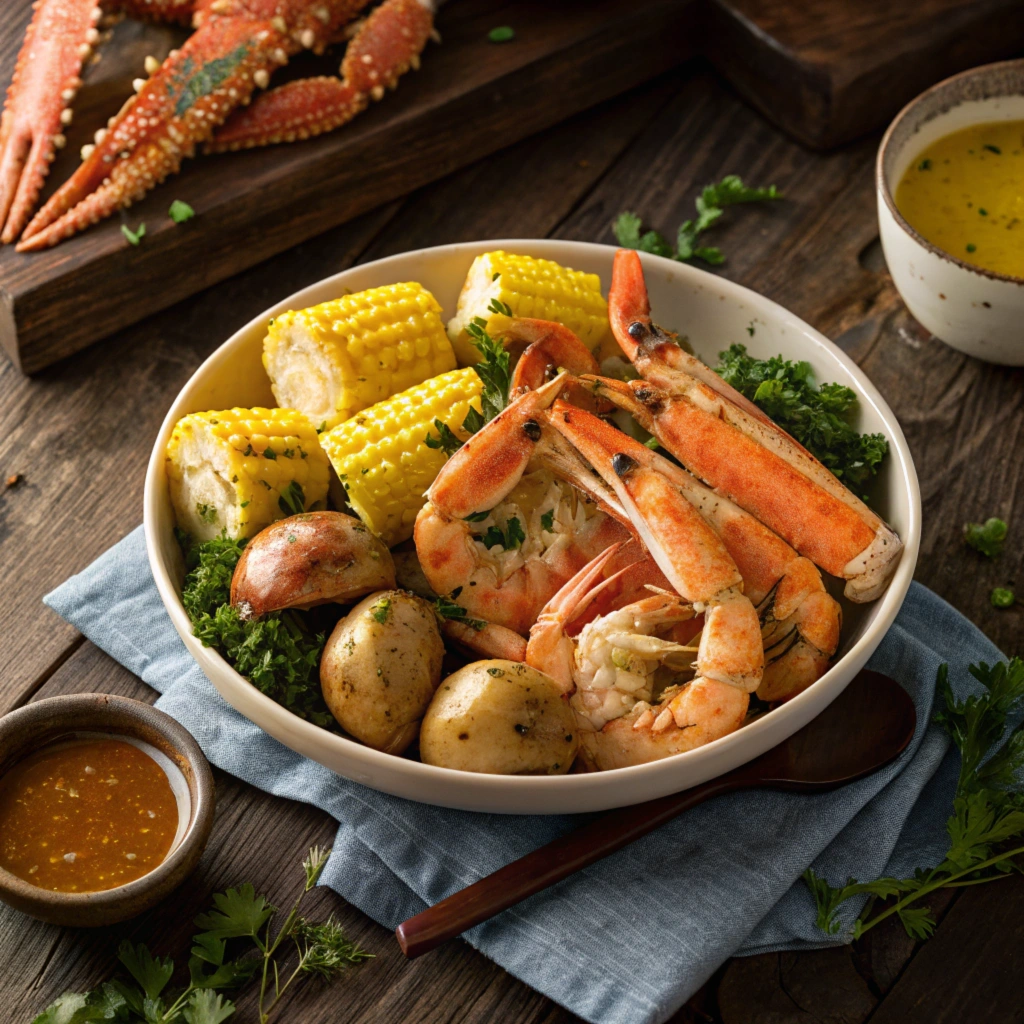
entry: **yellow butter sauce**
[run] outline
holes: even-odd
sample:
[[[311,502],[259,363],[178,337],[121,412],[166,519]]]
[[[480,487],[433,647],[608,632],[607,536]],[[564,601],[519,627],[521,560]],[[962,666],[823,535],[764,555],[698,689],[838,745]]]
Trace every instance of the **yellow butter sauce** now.
[[[895,192],[895,204],[908,223],[929,242],[964,261],[1001,274],[1024,277],[1024,120],[1012,120],[974,125],[941,138],[922,151],[909,166]]]

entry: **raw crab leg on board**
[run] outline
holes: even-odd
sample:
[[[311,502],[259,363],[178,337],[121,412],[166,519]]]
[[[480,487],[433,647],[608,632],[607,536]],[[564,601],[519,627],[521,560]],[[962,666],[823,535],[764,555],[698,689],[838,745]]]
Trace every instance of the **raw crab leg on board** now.
[[[345,28],[369,0],[120,0],[104,6],[146,18],[182,21],[190,14],[195,33],[145,80],[137,80],[138,91],[83,150],[83,163],[26,226],[55,150],[64,145],[63,127],[71,121],[70,103],[80,85],[81,65],[98,41],[101,10],[93,0],[39,0],[19,57],[0,126],[0,219],[4,224],[1,240],[9,242],[21,235],[20,252],[46,248],[136,200],[171,173],[241,107],[269,84],[270,74],[303,48],[318,52],[343,37]],[[342,66],[343,80],[324,78],[290,84],[259,97],[214,148],[229,149],[308,137],[340,126],[394,86],[402,73],[418,64],[418,56],[432,32],[433,0],[385,0],[353,33]]]
[[[626,409],[694,474],[747,511],[830,574],[847,579],[845,595],[854,602],[872,601],[884,592],[899,561],[903,545],[894,531],[789,435],[759,412],[755,415],[730,395],[731,390],[706,367],[698,374],[682,367],[665,332],[652,323],[648,296],[638,252],[620,249],[615,255],[608,313],[617,342],[645,379],[629,382],[593,380],[594,392]]]

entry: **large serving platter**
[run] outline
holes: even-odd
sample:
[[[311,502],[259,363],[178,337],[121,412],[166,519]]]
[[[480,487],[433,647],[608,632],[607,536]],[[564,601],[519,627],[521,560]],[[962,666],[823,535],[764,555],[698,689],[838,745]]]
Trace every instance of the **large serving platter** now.
[[[905,551],[888,590],[876,603],[858,606],[843,600],[843,637],[836,661],[824,676],[795,699],[755,719],[735,733],[693,751],[645,765],[601,773],[551,777],[483,775],[433,767],[408,758],[387,755],[303,721],[254,688],[217,653],[196,641],[180,598],[184,569],[176,539],[165,473],[165,447],[173,425],[185,414],[201,410],[275,404],[260,358],[267,320],[284,310],[305,307],[354,291],[398,281],[418,281],[433,293],[449,317],[454,311],[458,292],[475,255],[497,249],[537,256],[600,275],[606,293],[615,248],[598,244],[552,240],[502,239],[457,244],[412,251],[361,265],[318,282],[271,307],[229,338],[201,365],[171,405],[154,445],[145,483],[144,520],[150,564],[165,608],[186,646],[218,691],[232,706],[286,746],[365,786],[417,801],[475,811],[549,814],[594,811],[641,802],[694,786],[750,760],[797,731],[837,697],[872,654],[897,615],[912,580],[920,543],[921,511],[918,480],[908,446],[894,414],[863,372],[834,344],[784,308],[747,289],[692,266],[644,254],[643,259],[655,320],[687,337],[697,354],[713,364],[719,350],[741,341],[755,357],[779,354],[810,363],[819,381],[836,381],[852,388],[860,398],[858,430],[885,433],[891,450],[872,492],[872,503],[903,538]],[[837,580],[831,592],[841,595]]]

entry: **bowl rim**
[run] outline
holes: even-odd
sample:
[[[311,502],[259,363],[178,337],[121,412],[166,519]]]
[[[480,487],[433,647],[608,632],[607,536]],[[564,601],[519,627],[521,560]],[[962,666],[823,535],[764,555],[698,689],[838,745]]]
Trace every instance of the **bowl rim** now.
[[[995,281],[1024,286],[1024,277],[1000,273],[969,263],[928,241],[906,220],[897,208],[885,175],[884,165],[895,131],[917,106],[927,99],[944,91],[963,79],[982,76],[1007,68],[1018,68],[1024,72],[1024,57],[976,66],[953,75],[933,85],[916,96],[903,107],[888,126],[879,146],[875,164],[875,176],[876,190],[899,227],[922,247],[934,255],[972,273]],[[948,109],[954,109],[963,103],[956,103]]]
[[[56,722],[44,733],[53,735],[40,743],[39,750],[68,732],[109,732],[110,736],[129,735],[144,740],[131,729],[134,723],[152,728],[188,761],[195,778],[195,793],[189,786],[190,810],[189,823],[176,847],[152,870],[134,880],[109,889],[76,893],[51,890],[36,886],[0,867],[0,896],[11,894],[22,902],[64,909],[80,907],[111,909],[148,893],[167,882],[194,853],[197,845],[205,845],[212,825],[215,800],[213,775],[208,762],[194,737],[175,719],[146,702],[120,695],[101,693],[60,694],[29,703],[0,717],[0,743],[31,719],[49,712],[55,714]],[[83,711],[95,712],[103,708],[112,708],[111,725],[86,728],[76,725],[76,717]],[[19,757],[11,768],[25,758]]]
[[[334,283],[343,288],[346,275],[402,258],[456,255],[468,257],[495,249],[532,254],[542,258],[565,259],[565,249],[606,259],[610,267],[617,245],[556,239],[499,238],[467,241],[405,251],[352,267],[315,281],[258,314],[218,346],[192,374],[170,406],[156,438],[147,471],[144,495],[144,525],[149,561],[161,597],[176,630],[202,669],[204,656],[225,669],[233,687],[244,686],[246,698],[271,716],[284,716],[291,731],[299,736],[339,745],[372,769],[406,772],[440,788],[450,782],[487,800],[529,792],[537,786],[538,776],[512,776],[466,772],[425,764],[379,751],[300,719],[258,690],[213,649],[203,648],[193,636],[177,587],[159,557],[159,542],[156,531],[157,506],[165,467],[165,447],[172,428],[184,412],[177,409],[187,392],[251,333],[283,309],[304,301],[303,295]],[[735,745],[752,744],[752,738],[780,722],[780,716],[797,717],[831,683],[833,700],[848,682],[837,683],[838,669],[846,663],[865,662],[892,624],[908,592],[919,552],[921,525],[921,503],[918,479],[908,444],[894,413],[858,365],[832,341],[782,306],[751,289],[698,268],[662,257],[641,253],[648,274],[661,269],[714,287],[723,298],[756,305],[788,327],[794,327],[843,366],[857,386],[858,400],[872,407],[885,426],[899,481],[907,496],[908,518],[903,555],[886,592],[874,604],[879,613],[845,654],[812,686],[771,713],[750,722],[738,731],[696,749],[649,763],[604,772],[543,777],[544,791],[557,798],[598,790],[610,774],[629,780],[642,795],[645,780],[666,771],[666,765],[696,764],[711,751],[723,752]],[[465,806],[435,800],[428,801],[442,806]]]

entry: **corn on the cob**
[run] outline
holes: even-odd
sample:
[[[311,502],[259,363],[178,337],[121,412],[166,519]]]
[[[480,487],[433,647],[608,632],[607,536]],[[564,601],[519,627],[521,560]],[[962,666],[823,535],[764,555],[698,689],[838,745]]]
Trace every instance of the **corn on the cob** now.
[[[209,540],[225,530],[230,538],[250,537],[277,519],[303,511],[325,507],[330,469],[314,428],[305,415],[293,409],[235,408],[227,410],[193,413],[178,421],[167,444],[166,461],[170,493],[178,526],[198,540]]]
[[[447,372],[377,404],[321,435],[320,441],[340,479],[350,505],[368,527],[391,546],[411,537],[416,515],[425,502],[424,494],[445,462],[444,452],[425,445],[426,435],[438,435],[433,421],[438,418],[463,440],[466,435],[461,426],[471,404],[479,411],[482,384],[474,369],[468,368]]]
[[[511,311],[511,315],[555,321],[571,329],[593,352],[610,334],[607,304],[601,293],[599,275],[572,270],[549,260],[494,251],[477,257],[471,267],[459,297],[456,313],[446,327],[460,365],[473,365],[481,356],[472,343],[465,327],[475,316],[488,320],[504,311]]]
[[[440,314],[441,308],[430,292],[417,283],[398,283],[351,294],[302,310],[284,312],[270,321],[262,356],[278,405],[303,411],[314,425],[327,429],[376,402],[457,366]]]

